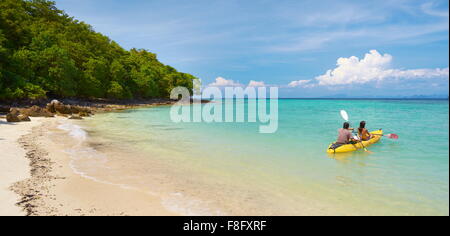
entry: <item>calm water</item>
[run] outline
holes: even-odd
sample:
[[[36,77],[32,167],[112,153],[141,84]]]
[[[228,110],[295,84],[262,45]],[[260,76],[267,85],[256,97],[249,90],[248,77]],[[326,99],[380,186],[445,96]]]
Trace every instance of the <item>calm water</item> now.
[[[161,196],[166,207],[182,214],[295,215],[449,215],[449,101],[378,100],[279,100],[279,130],[273,134],[258,134],[258,123],[172,123],[169,116],[170,107],[131,110],[126,112],[102,114],[80,124],[88,131],[90,144],[96,144],[104,161],[92,161],[92,158],[81,159],[74,165],[79,171],[103,181],[139,189]],[[337,130],[344,123],[338,114],[344,108],[350,115],[352,124],[356,125],[361,120],[367,120],[369,130],[383,129],[387,133],[397,133],[401,138],[396,141],[385,139],[369,148],[374,154],[361,152],[332,156],[326,154],[326,148],[336,137]]]

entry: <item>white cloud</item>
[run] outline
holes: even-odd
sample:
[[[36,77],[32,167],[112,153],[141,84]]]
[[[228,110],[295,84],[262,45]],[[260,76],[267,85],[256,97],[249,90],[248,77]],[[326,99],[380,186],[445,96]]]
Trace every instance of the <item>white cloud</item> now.
[[[322,31],[313,31],[310,33],[303,33],[300,37],[295,34],[277,35],[270,39],[274,42],[267,46],[265,50],[272,52],[286,53],[301,52],[315,50],[323,50],[333,44],[338,42],[345,43],[352,42],[356,45],[363,46],[377,44],[375,45],[410,44],[420,44],[428,42],[432,42],[442,40],[448,40],[448,36],[442,35],[432,36],[433,34],[447,32],[449,31],[448,20],[425,24],[415,25],[386,25],[368,28],[342,29]]]
[[[265,83],[262,81],[255,81],[251,80],[248,85],[248,87],[266,87]]]
[[[226,79],[222,77],[217,77],[214,83],[209,84],[210,87],[244,87],[246,86],[242,84],[233,80]],[[266,87],[266,86],[265,82],[261,81],[257,81],[251,80],[248,85],[248,87]]]
[[[222,77],[217,77],[214,83],[209,84],[210,87],[227,87],[225,86],[232,87],[239,87],[243,85],[239,83],[232,80],[229,80]]]
[[[310,80],[300,80],[296,81],[292,81],[292,82],[288,84],[288,87],[294,88],[297,87],[303,87],[308,86],[306,85],[312,81]]]
[[[443,10],[441,11],[436,9],[435,3],[431,2],[429,2],[421,5],[421,8],[423,12],[427,14],[432,16],[448,18],[449,16],[449,12],[447,8],[447,10]]]
[[[359,59],[358,57],[354,56],[347,58],[339,58],[337,62],[337,66],[334,70],[329,70],[323,75],[316,77],[319,85],[339,85],[362,84],[373,82],[380,82],[389,79],[418,79],[441,78],[448,78],[449,74],[449,68],[441,69],[417,69],[409,70],[391,69],[390,66],[393,58],[391,55],[387,54],[382,55],[375,50],[371,50],[363,59]]]

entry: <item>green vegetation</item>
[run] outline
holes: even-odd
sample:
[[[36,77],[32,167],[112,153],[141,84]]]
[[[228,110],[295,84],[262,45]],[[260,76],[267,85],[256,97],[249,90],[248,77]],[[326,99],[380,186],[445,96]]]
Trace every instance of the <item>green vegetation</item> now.
[[[105,36],[94,31],[91,26],[76,20],[56,8],[54,2],[43,0],[0,0],[0,100],[35,99],[50,97],[63,98],[67,97],[124,99],[141,98],[168,98],[171,90],[177,86],[184,86],[192,90],[192,80],[197,79],[189,74],[181,73],[174,69],[159,62],[154,54],[145,50],[125,50]]]

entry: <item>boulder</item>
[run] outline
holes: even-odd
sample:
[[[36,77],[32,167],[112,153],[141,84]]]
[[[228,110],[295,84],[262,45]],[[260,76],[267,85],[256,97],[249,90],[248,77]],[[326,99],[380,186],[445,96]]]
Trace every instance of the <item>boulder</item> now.
[[[46,109],[37,106],[33,106],[33,107],[27,109],[23,109],[20,113],[31,117],[54,117],[54,116],[51,112]]]
[[[55,104],[59,104],[60,102],[57,100],[52,100],[51,102],[47,104],[46,108],[49,112],[54,113],[56,113]]]
[[[29,117],[29,116],[21,114],[18,116],[18,118],[20,121],[21,122],[30,122],[31,120]]]
[[[47,104],[46,108],[49,112],[53,113],[68,114],[72,114],[71,112],[71,108],[69,105],[65,105],[57,100],[54,100]]]
[[[73,115],[69,117],[69,119],[76,120],[82,120],[83,118],[81,116],[77,115]]]
[[[16,109],[11,109],[9,113],[6,116],[7,123],[8,122],[20,122],[21,120],[19,119],[20,111]]]
[[[83,113],[88,114],[88,115],[92,113],[91,109],[86,107],[78,106],[71,106],[71,110],[73,114],[78,114]]]
[[[87,112],[82,111],[81,113],[80,111],[78,115],[81,117],[88,117],[91,115]]]
[[[82,112],[89,114],[91,114],[92,113],[90,109],[90,108],[73,105],[65,105],[57,100],[53,100],[51,103],[47,104],[46,109],[47,110],[52,113],[56,113],[68,115],[74,114],[78,114]]]
[[[59,104],[55,105],[55,108],[56,112],[63,114],[72,114],[72,110],[70,105],[65,105],[61,103],[62,104]]]
[[[79,107],[75,106],[70,106],[70,112],[73,114],[78,114],[80,111]]]

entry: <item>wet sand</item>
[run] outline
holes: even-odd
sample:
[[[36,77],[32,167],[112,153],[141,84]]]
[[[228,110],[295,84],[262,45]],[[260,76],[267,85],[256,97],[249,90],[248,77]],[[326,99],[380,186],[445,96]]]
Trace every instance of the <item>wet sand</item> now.
[[[1,182],[2,188],[1,192],[1,215],[55,216],[65,216],[122,215],[177,215],[165,209],[161,204],[161,199],[139,191],[105,183],[101,183],[85,177],[74,172],[70,165],[71,156],[65,152],[70,142],[70,137],[56,127],[62,122],[68,122],[67,118],[59,117],[48,119],[35,119],[29,123],[21,123],[14,125],[2,123],[0,135],[0,147],[7,157],[1,158],[2,177]],[[7,141],[3,140],[7,137]]]

